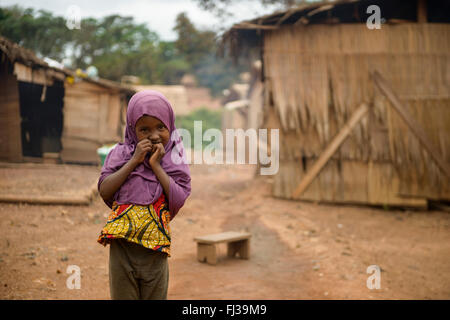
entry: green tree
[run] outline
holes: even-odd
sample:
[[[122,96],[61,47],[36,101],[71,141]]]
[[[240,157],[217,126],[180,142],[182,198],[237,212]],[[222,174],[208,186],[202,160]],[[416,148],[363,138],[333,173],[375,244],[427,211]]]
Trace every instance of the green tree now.
[[[83,69],[90,65],[94,65],[98,68],[100,76],[113,80],[120,81],[123,74],[134,74],[141,77],[144,82],[156,82],[160,81],[159,77],[158,66],[163,55],[160,54],[159,41],[157,34],[151,31],[143,24],[136,24],[131,17],[124,17],[117,15],[108,16],[100,19],[86,18],[81,21],[81,29],[68,30],[64,17],[55,17],[49,12],[41,10],[36,12],[32,9],[25,9],[15,6],[8,8],[0,8],[0,34],[19,44],[36,52],[38,56],[50,58],[61,61],[66,58],[70,58],[70,67]]]
[[[68,32],[65,26],[65,19],[61,17],[55,17],[50,12],[43,10],[36,11],[32,9],[23,9],[18,6],[14,6],[10,8],[0,8],[0,34],[19,44],[32,50],[38,53],[38,55],[60,60],[64,57],[67,46],[72,39],[72,35]]]
[[[162,41],[159,42],[158,51],[159,63],[157,67],[158,78],[162,84],[179,84],[180,80],[185,73],[189,72],[191,68],[190,64],[186,61],[184,57],[179,54],[174,42],[168,42]]]
[[[176,19],[176,24],[174,29],[177,33],[177,39],[175,42],[175,47],[180,55],[184,57],[187,62],[191,65],[194,70],[205,56],[213,53],[216,45],[215,40],[215,33],[208,30],[203,31],[197,30],[184,12],[178,15]]]
[[[69,61],[68,67],[84,69],[90,65],[96,65],[100,77],[120,81],[123,75],[134,75],[140,77],[143,84],[177,84],[185,73],[192,73],[197,77],[199,84],[210,88],[213,94],[218,94],[232,83],[244,69],[242,65],[235,68],[227,59],[219,59],[216,55],[217,41],[215,32],[211,30],[198,30],[184,12],[178,15],[175,28],[178,36],[175,42],[161,41],[156,33],[148,29],[146,25],[136,23],[132,17],[125,17],[118,15],[112,15],[97,19],[87,18],[81,20],[81,29],[68,30],[64,17],[55,16],[45,10],[24,9],[18,6],[0,8],[0,34],[37,53],[41,57],[47,57],[60,61]]]
[[[189,19],[186,13],[180,13],[177,17],[174,29],[177,33],[177,39],[175,42],[175,47],[179,56],[183,57],[185,61],[189,63],[190,67],[188,71],[194,74],[198,80],[199,85],[210,88],[212,94],[217,95],[230,86],[231,83],[238,79],[239,74],[246,70],[245,64],[240,64],[236,65],[232,64],[229,58],[220,58],[217,56],[218,40],[216,34],[211,30],[198,30]]]
[[[233,14],[228,8],[234,3],[238,2],[238,0],[193,0],[198,3],[199,7],[207,11],[212,12],[217,16],[222,18],[232,16]],[[312,2],[316,2],[321,0],[259,0],[260,3],[264,6],[273,5],[277,5],[279,9],[283,9],[285,10],[305,3]],[[328,1],[322,0],[323,3]]]
[[[176,125],[177,129],[184,129],[189,131],[191,138],[190,144],[193,149],[194,147],[194,121],[202,121],[202,131],[204,132],[209,129],[213,128],[221,130],[221,123],[222,115],[221,111],[213,111],[203,107],[197,109],[193,111],[189,114],[184,116],[176,116]],[[205,144],[202,144],[202,148],[206,147],[209,143]],[[220,141],[216,141],[213,143],[220,143]],[[187,142],[183,144],[187,147]]]
[[[103,64],[106,68],[102,70],[108,74],[112,72],[109,68],[115,66],[105,63],[101,60],[114,61],[118,59],[124,59],[123,67],[128,66],[130,58],[142,58],[143,53],[146,56],[151,57],[150,60],[154,60],[153,56],[156,52],[155,46],[159,39],[156,33],[149,31],[147,27],[143,24],[135,24],[132,17],[122,17],[118,15],[112,15],[103,18],[99,21],[93,18],[86,18],[81,21],[81,29],[77,29],[73,30],[73,57],[74,65],[84,68],[91,64],[95,64],[100,69]],[[137,65],[143,64],[139,60]]]

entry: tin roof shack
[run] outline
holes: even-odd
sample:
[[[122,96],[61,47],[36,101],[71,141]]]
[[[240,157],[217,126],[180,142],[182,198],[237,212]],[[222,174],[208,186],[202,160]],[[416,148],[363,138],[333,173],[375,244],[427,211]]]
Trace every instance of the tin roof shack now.
[[[284,198],[345,203],[359,203],[379,205],[425,206],[428,200],[450,200],[449,170],[450,156],[450,18],[450,3],[443,1],[369,0],[350,0],[306,5],[288,11],[276,13],[237,24],[224,34],[222,44],[234,57],[247,53],[246,49],[259,46],[262,59],[262,79],[264,86],[264,128],[280,128],[280,168],[274,179],[273,195]],[[382,20],[381,29],[370,29],[366,23],[373,13],[366,13],[371,4],[379,7]]]
[[[47,160],[57,162],[99,163],[99,159],[96,150],[100,145],[109,142],[118,142],[121,138],[125,122],[123,114],[126,109],[126,100],[134,91],[110,81],[100,79],[76,78],[74,72],[49,66],[46,62],[36,57],[34,53],[0,36],[0,159],[15,162],[29,161],[40,162]]]

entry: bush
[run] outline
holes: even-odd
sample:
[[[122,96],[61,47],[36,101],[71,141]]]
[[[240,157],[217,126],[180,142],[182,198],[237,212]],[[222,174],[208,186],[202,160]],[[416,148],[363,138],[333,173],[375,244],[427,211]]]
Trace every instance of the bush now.
[[[177,129],[185,129],[189,131],[191,136],[191,147],[194,148],[194,121],[202,121],[202,134],[207,130],[211,128],[215,128],[221,130],[221,122],[222,114],[221,110],[217,111],[206,109],[204,106],[195,110],[189,114],[184,116],[176,116],[176,121],[175,121]],[[203,148],[211,142],[207,142],[206,145],[202,143]]]

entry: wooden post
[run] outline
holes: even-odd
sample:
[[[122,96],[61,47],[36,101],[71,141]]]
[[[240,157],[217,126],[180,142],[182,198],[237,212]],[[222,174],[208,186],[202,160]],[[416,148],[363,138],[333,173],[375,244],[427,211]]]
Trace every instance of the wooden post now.
[[[301,195],[315,178],[331,157],[345,140],[351,132],[355,126],[364,116],[368,111],[368,106],[363,103],[353,114],[346,124],[342,128],[339,132],[328,145],[319,157],[319,158],[313,165],[303,178],[297,188],[293,191],[292,197],[295,198]]]
[[[246,239],[244,240],[233,242],[229,242],[227,245],[227,256],[231,258],[235,257],[237,253],[241,259],[249,259],[250,251],[249,245],[249,241],[250,240]]]
[[[250,255],[250,241],[247,239],[239,242],[240,244],[239,251],[239,255],[241,259],[249,259]]]
[[[435,161],[437,165],[449,179],[450,177],[450,169],[446,161],[442,158],[438,151],[434,147],[423,129],[411,115],[403,105],[400,100],[390,87],[386,81],[379,72],[375,71],[372,75],[372,77],[375,83],[381,91],[388,99],[391,103],[394,108],[400,116],[404,121],[410,130],[416,137],[419,141],[423,148],[430,154],[431,158]]]
[[[427,21],[427,1],[425,0],[417,0],[417,22],[420,23],[426,23]]]
[[[197,254],[198,261],[202,262],[206,261],[209,264],[213,264],[214,266],[217,262],[217,258],[216,245],[212,244],[210,244],[198,243]]]

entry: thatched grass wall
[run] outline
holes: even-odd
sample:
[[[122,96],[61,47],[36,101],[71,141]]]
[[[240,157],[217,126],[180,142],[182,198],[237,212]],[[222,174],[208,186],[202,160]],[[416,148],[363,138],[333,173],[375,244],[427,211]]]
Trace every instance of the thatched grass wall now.
[[[370,77],[371,72],[377,70],[385,77],[426,133],[443,158],[450,163],[450,24],[426,24],[408,23],[395,25],[383,25],[381,30],[370,30],[363,24],[349,24],[290,26],[264,32],[264,47],[265,105],[269,107],[265,124],[282,128],[280,158],[280,170],[275,180],[275,195],[289,198],[307,169],[317,158],[330,140],[363,101],[371,107],[369,114],[364,118],[303,195],[303,199],[404,205],[422,203],[420,199],[450,199],[450,188],[448,179],[442,173],[377,88]]]

